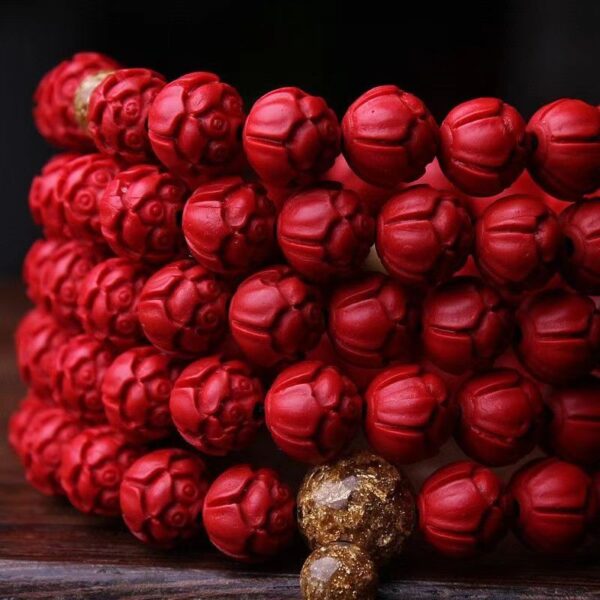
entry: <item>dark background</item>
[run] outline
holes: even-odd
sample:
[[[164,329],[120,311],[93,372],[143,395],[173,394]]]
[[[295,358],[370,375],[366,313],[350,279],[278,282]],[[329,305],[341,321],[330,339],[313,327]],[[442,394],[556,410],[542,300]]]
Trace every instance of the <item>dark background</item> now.
[[[370,0],[356,2],[291,0],[240,2],[222,0],[185,2],[165,0],[160,8],[153,8],[154,2],[99,2],[34,1],[0,2],[0,157],[2,204],[0,223],[0,275],[17,275],[24,252],[38,233],[28,217],[27,194],[31,178],[53,152],[36,133],[31,117],[31,94],[43,73],[77,50],[97,50],[113,56],[126,66],[146,66],[156,69],[170,79],[194,70],[212,70],[239,89],[248,106],[266,91],[284,85],[296,85],[327,99],[340,117],[353,99],[374,85],[393,83],[420,96],[440,122],[451,107],[464,100],[483,95],[499,96],[517,107],[527,119],[538,106],[561,96],[579,97],[593,103],[600,102],[600,0],[522,0],[468,3],[452,2],[394,2],[386,5]]]

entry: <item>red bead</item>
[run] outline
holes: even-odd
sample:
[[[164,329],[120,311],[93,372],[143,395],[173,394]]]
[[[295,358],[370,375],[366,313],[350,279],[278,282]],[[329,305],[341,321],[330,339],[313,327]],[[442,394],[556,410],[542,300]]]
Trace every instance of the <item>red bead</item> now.
[[[142,291],[138,304],[138,315],[144,333],[151,343],[164,352],[171,353],[185,357],[190,357],[208,354],[225,336],[227,320],[227,310],[230,294],[223,282],[203,267],[190,260],[181,260],[169,264],[153,274],[148,280]]]
[[[248,161],[261,179],[273,185],[284,187],[310,182],[330,168],[340,151],[340,128],[336,115],[323,98],[310,95],[297,87],[284,87],[272,91],[259,98],[250,110],[243,132],[243,142]]]
[[[90,335],[79,335],[70,338],[57,349],[55,366],[52,375],[52,393],[55,402],[66,410],[72,413],[80,420],[90,424],[106,423],[106,417],[102,401],[101,388],[106,370],[114,358],[113,354],[107,347]]]
[[[365,367],[383,367],[394,361],[408,362],[411,358],[413,347],[413,337],[416,327],[416,315],[405,291],[398,283],[381,274],[368,274],[359,279],[339,286],[332,296],[329,307],[329,334],[335,350],[345,360],[354,365]]]
[[[363,402],[353,382],[335,367],[318,361],[303,361],[286,368],[274,381],[265,399],[265,410],[266,424],[273,439],[279,448],[290,457],[301,462],[319,464],[335,459],[345,449],[355,436],[360,427]]]
[[[51,257],[55,251],[61,244],[60,240],[54,239],[49,240],[41,239],[37,239],[29,249],[25,257],[23,264],[22,276],[26,289],[27,295],[32,302],[40,305],[43,301],[42,278],[43,271],[49,263],[51,265]]]
[[[560,223],[563,229],[564,239],[564,251],[562,256],[561,273],[564,279],[579,292],[594,295],[600,295],[600,198],[571,205],[560,214]]]
[[[555,389],[546,401],[549,412],[549,420],[547,424],[545,443],[549,450],[554,454],[565,460],[585,465],[596,466],[600,464],[600,380],[590,377],[582,380],[568,387]]]
[[[240,132],[245,118],[242,99],[235,88],[219,80],[217,75],[204,72],[195,72],[183,76],[167,84],[157,95],[150,109],[148,124],[150,141],[154,152],[161,162],[175,175],[180,177],[193,188],[205,181],[232,170],[240,159],[242,149]]]
[[[80,426],[76,419],[61,408],[55,407],[49,407],[38,410],[26,430],[22,440],[23,460],[27,481],[40,492],[47,495],[60,495],[64,493],[59,480],[59,471],[64,447],[80,430]]]
[[[176,427],[183,438],[190,444],[200,451],[210,455],[223,455],[246,448],[254,439],[263,421],[262,413],[264,393],[259,379],[253,376],[247,364],[238,360],[224,360],[218,356],[212,356],[195,361],[185,368],[174,384],[170,399],[171,416]]]
[[[593,301],[585,296],[558,289],[539,293],[521,306],[517,314],[519,328],[516,349],[523,363],[535,377],[547,383],[560,384],[575,380],[586,374],[597,366],[600,355],[600,315]]]
[[[471,277],[456,277],[432,290],[424,302],[422,322],[422,340],[427,357],[439,368],[453,374],[463,373],[470,369],[480,369],[489,367],[492,363],[508,346],[512,330],[512,316],[498,293],[478,279]]]
[[[181,371],[181,365],[172,358],[149,346],[129,349],[119,355],[106,370],[102,387],[102,399],[106,415],[110,424],[129,439],[136,442],[143,442],[168,438],[174,430],[169,409],[169,400],[173,385]]]
[[[374,241],[374,222],[358,195],[336,183],[326,182],[304,189],[289,198],[283,206],[278,218],[277,229],[277,236],[280,248],[289,264],[307,279],[318,281],[327,281],[335,277],[347,277],[355,274],[365,260]]]
[[[74,237],[64,215],[64,206],[59,197],[58,189],[67,173],[67,165],[80,155],[73,153],[63,153],[52,157],[44,166],[39,174],[34,177],[29,193],[29,206],[34,222],[41,226],[45,237],[49,239],[68,239]]]
[[[277,556],[291,543],[296,529],[294,495],[288,486],[281,482],[277,473],[271,469],[264,468],[254,469],[248,465],[237,465],[226,470],[212,483],[205,498],[203,515],[205,528],[210,541],[224,554],[241,561],[260,561]]]
[[[202,507],[209,484],[205,463],[197,456],[188,451],[168,448],[154,451],[139,458],[125,473],[120,490],[120,503],[125,523],[134,536],[145,543],[167,547],[197,536],[201,530]]]
[[[111,249],[118,255],[136,262],[142,262],[154,265],[159,265],[175,259],[182,254],[184,246],[180,222],[186,195],[186,188],[178,179],[152,165],[136,165],[118,173],[105,190],[99,204],[101,232]]]
[[[426,165],[433,160],[437,150],[439,134],[438,126],[425,105],[419,98],[392,85],[385,85],[371,89],[358,98],[348,109],[342,121],[343,147],[344,154],[352,170],[362,179],[376,186],[392,188],[403,182],[413,181],[423,175]]]
[[[392,197],[384,206],[377,219],[377,252],[382,262],[390,274],[404,284],[412,286],[427,286],[436,284],[449,278],[464,265],[471,250],[473,238],[473,228],[469,214],[460,199],[450,192],[437,190],[427,185],[417,185],[409,188]]]
[[[111,71],[119,68],[119,64],[112,59],[99,53],[86,52],[76,54],[55,67],[44,76],[35,91],[33,115],[36,126],[41,135],[51,144],[58,147],[84,151],[93,149],[93,144],[86,131],[81,128],[75,117],[74,104],[74,98],[80,84],[87,76],[96,74],[101,71]]]
[[[145,68],[136,68],[132,69],[120,69],[106,76],[91,94],[87,113],[88,131],[99,151],[104,154],[112,156],[127,163],[140,163],[153,158],[147,131],[147,123],[150,107],[156,96],[165,84],[164,77],[156,72]]]
[[[367,413],[365,419],[365,432],[370,445],[376,453],[394,464],[410,464],[435,455],[450,436],[454,424],[456,413],[454,406],[450,401],[450,394],[443,380],[438,375],[426,371],[417,365],[397,365],[387,369],[375,377],[367,389],[366,396]]]
[[[555,214],[541,199],[531,196],[517,194],[498,199],[486,209],[476,223],[475,258],[481,274],[490,284],[514,294],[527,290],[541,287],[556,273],[562,242],[561,229]]]
[[[48,402],[43,399],[32,392],[28,392],[27,396],[21,400],[18,406],[11,414],[8,423],[8,442],[10,447],[21,460],[25,457],[23,442],[24,436],[33,419],[37,413],[49,406]]]
[[[241,283],[232,297],[229,316],[231,332],[235,340],[247,357],[255,364],[265,367],[276,367],[286,363],[300,360],[307,351],[316,346],[324,330],[324,321],[323,308],[318,290],[302,281],[288,266],[273,266],[256,273]]]
[[[204,267],[214,272],[235,275],[246,273],[261,265],[274,253],[274,237],[275,207],[260,184],[246,183],[241,177],[225,177],[203,185],[196,189],[186,204],[183,215],[183,232],[189,248],[195,259]]]
[[[445,118],[440,128],[440,144],[439,159],[441,168],[450,181],[465,193],[476,196],[490,196],[498,193],[512,184],[524,169],[529,153],[529,140],[525,130],[526,126],[522,117],[512,106],[496,98],[477,98],[463,103],[452,109]]]
[[[468,456],[485,465],[498,466],[513,464],[532,451],[540,436],[544,406],[540,392],[535,384],[513,369],[495,369],[486,373],[476,375],[463,384],[457,393],[457,400],[460,411],[456,432],[456,438],[461,448]]]
[[[60,483],[68,499],[77,510],[87,514],[114,516],[120,516],[119,490],[124,473],[141,454],[143,450],[129,443],[125,437],[106,426],[98,426],[83,430],[64,445],[59,476]]]
[[[426,480],[418,497],[418,505],[420,529],[426,541],[439,553],[455,558],[470,558],[484,551],[491,550],[506,533],[506,516],[503,485],[499,478],[490,470],[469,461],[457,461],[439,469]]]
[[[96,265],[85,277],[78,298],[78,314],[84,330],[102,342],[116,349],[126,349],[144,341],[137,314],[137,306],[141,291],[148,277],[148,272],[144,267],[122,258],[110,258]]]
[[[597,516],[598,508],[591,477],[578,466],[553,458],[536,460],[527,464],[514,474],[509,485],[510,498],[516,516],[514,526],[515,532],[523,542],[535,550],[548,554],[560,554],[570,551],[582,543],[592,523]]]
[[[549,193],[561,199],[575,201],[586,195],[595,193],[600,186],[600,108],[580,100],[572,99],[560,99],[541,108],[535,113],[528,123],[527,130],[532,138],[533,150],[528,167],[535,181]]]

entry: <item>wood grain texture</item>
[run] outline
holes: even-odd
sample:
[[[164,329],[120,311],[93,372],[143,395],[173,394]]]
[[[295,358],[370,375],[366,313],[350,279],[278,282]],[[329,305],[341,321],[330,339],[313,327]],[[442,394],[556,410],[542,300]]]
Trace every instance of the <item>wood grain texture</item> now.
[[[307,552],[300,541],[275,563],[263,566],[240,565],[221,556],[203,539],[178,550],[164,551],[151,549],[137,542],[118,520],[89,517],[78,514],[63,498],[45,498],[26,485],[19,464],[6,445],[6,422],[9,412],[25,391],[19,381],[13,355],[12,334],[16,321],[27,307],[21,290],[16,285],[0,284],[0,302],[3,314],[0,324],[0,415],[2,430],[0,445],[0,599],[59,599],[84,598],[108,600],[122,598],[141,600],[166,599],[227,599],[250,600],[267,599],[284,600],[299,597],[298,572]],[[451,561],[434,555],[414,539],[407,554],[401,557],[383,574],[379,597],[383,599],[424,598],[498,599],[517,598],[600,598],[600,553],[598,543],[593,540],[575,556],[564,559],[541,557],[530,552],[509,536],[494,553],[472,561]],[[410,470],[410,475],[418,483],[433,467],[458,457],[457,450],[450,445],[442,457]],[[272,463],[281,463],[281,458],[267,441],[255,451]],[[302,476],[300,470],[292,478]]]

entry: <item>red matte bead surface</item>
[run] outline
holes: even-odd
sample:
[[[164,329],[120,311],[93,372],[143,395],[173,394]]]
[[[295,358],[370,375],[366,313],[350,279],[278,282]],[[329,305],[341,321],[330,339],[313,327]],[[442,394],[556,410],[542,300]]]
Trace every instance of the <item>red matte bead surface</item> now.
[[[560,221],[564,237],[564,248],[561,264],[561,273],[564,279],[579,292],[594,295],[600,295],[600,198],[571,205],[560,214]]]
[[[166,83],[163,76],[151,70],[143,68],[120,69],[106,76],[91,94],[87,113],[88,131],[99,151],[106,155],[112,156],[127,163],[140,163],[153,158],[147,131],[147,121],[150,107],[156,96]]]
[[[433,160],[438,146],[439,132],[438,126],[425,105],[419,98],[392,85],[385,85],[371,89],[358,98],[348,109],[342,121],[343,147],[344,154],[352,170],[361,178],[374,185],[390,188],[404,182],[413,181],[423,175],[426,165]]]
[[[453,558],[469,558],[493,548],[506,532],[507,515],[505,510],[504,491],[501,481],[492,471],[469,461],[457,461],[439,469],[426,480],[418,497],[419,524],[422,534],[427,542],[440,553]]]
[[[556,272],[562,245],[562,233],[556,215],[540,198],[518,194],[505,197],[497,200],[487,208],[477,222],[475,244],[475,258],[481,274],[490,284],[514,294],[543,286]]]
[[[546,403],[549,410],[545,441],[547,448],[554,454],[565,460],[585,465],[596,466],[600,465],[600,380],[590,377],[569,386],[556,389],[547,398]]]
[[[55,67],[44,76],[35,91],[33,115],[37,129],[48,142],[57,147],[84,151],[93,149],[93,143],[86,132],[80,126],[75,117],[74,106],[74,98],[80,84],[87,76],[95,74],[101,71],[111,71],[119,68],[119,64],[110,57],[95,52],[85,52],[76,54]]]
[[[15,410],[11,413],[8,423],[8,443],[11,448],[22,461],[25,457],[23,443],[24,435],[36,414],[49,406],[47,401],[45,401],[34,393],[28,392],[27,396],[23,398]]]
[[[262,415],[264,393],[259,379],[253,376],[247,364],[239,360],[224,360],[218,356],[212,356],[195,361],[186,367],[176,381],[170,396],[170,413],[176,428],[186,441],[200,451],[210,455],[223,455],[246,448],[254,439],[263,421]]]
[[[539,109],[532,117],[527,126],[527,131],[532,138],[533,150],[529,163],[529,169],[536,182],[549,193],[561,199],[575,201],[588,194],[592,194],[600,188],[600,108],[580,100],[572,99],[559,99]]]
[[[291,543],[296,529],[294,496],[290,488],[281,482],[276,472],[266,468],[254,469],[248,465],[237,465],[226,470],[212,483],[205,498],[203,515],[206,532],[213,545],[223,553],[235,559],[246,561],[261,561],[278,555]]]
[[[96,265],[85,277],[78,298],[78,315],[84,330],[90,335],[116,349],[126,349],[143,341],[137,313],[137,305],[141,291],[148,277],[148,272],[144,267],[123,258],[110,258]]]
[[[460,412],[456,430],[456,438],[463,451],[470,457],[483,464],[494,466],[502,466],[514,463],[533,450],[540,437],[544,406],[540,392],[536,384],[513,369],[495,369],[485,373],[476,375],[463,384],[457,393],[457,401]]]
[[[251,362],[263,367],[277,367],[289,362],[301,359],[306,352],[317,345],[324,330],[324,321],[323,308],[318,290],[301,279],[287,266],[273,266],[258,272],[248,278],[239,285],[232,298],[229,314],[231,332],[236,342]]]
[[[132,441],[143,442],[167,438],[174,430],[169,409],[169,400],[173,385],[181,371],[181,365],[172,358],[149,346],[131,348],[117,356],[105,372],[102,388],[102,399],[106,415],[110,424]]]
[[[589,297],[558,289],[539,293],[521,305],[517,313],[518,331],[516,349],[523,363],[534,376],[547,383],[560,384],[575,380],[589,372],[597,366],[600,355],[600,314],[594,303]]]
[[[472,369],[482,369],[490,366],[509,344],[512,328],[512,316],[498,293],[478,279],[471,277],[457,277],[437,287],[429,294],[424,303],[422,322],[422,340],[426,355],[434,364],[443,370],[453,374],[460,374]]]
[[[188,246],[195,259],[206,268],[214,272],[232,275],[242,274],[261,266],[274,252],[275,248],[274,239],[275,207],[267,196],[263,187],[254,183],[247,183],[240,177],[225,177],[200,186],[194,192],[186,204],[183,214],[182,228]]]
[[[391,197],[381,210],[377,222],[377,253],[389,273],[401,282],[410,286],[423,286],[436,284],[449,278],[464,265],[471,250],[473,238],[473,226],[468,212],[460,199],[451,192],[437,190],[427,185],[412,186]]]
[[[101,232],[106,241],[115,253],[124,258],[153,265],[159,265],[173,260],[182,254],[184,246],[180,222],[186,195],[186,188],[180,180],[152,165],[136,165],[118,173],[105,190],[99,204]]]
[[[549,554],[560,554],[570,551],[582,543],[591,525],[597,516],[598,504],[594,491],[591,477],[578,466],[553,458],[536,460],[526,465],[513,475],[509,485],[509,494],[515,516],[514,530],[521,540],[535,550]]]
[[[490,196],[498,193],[512,184],[524,169],[529,154],[529,141],[525,131],[526,125],[518,111],[508,104],[496,98],[477,98],[463,103],[452,109],[445,118],[440,128],[440,144],[439,159],[441,168],[450,181],[465,193],[477,196]]]
[[[278,217],[277,234],[279,245],[288,263],[303,276],[313,281],[327,281],[334,277],[347,277],[355,274],[365,260],[374,241],[374,222],[367,209],[357,194],[343,187],[339,184],[327,182],[304,189],[289,198],[284,204]]]
[[[52,262],[51,257],[61,243],[60,240],[54,239],[47,240],[43,239],[37,239],[29,249],[24,259],[22,274],[22,278],[25,285],[27,295],[32,302],[39,304],[43,303],[42,277],[43,271],[46,266]]]
[[[209,484],[205,463],[196,455],[184,450],[167,448],[154,451],[139,458],[125,473],[120,490],[120,503],[125,523],[133,535],[143,542],[159,546],[169,547],[198,535],[202,527],[202,506]]]
[[[382,367],[393,361],[408,362],[412,355],[413,345],[413,336],[416,330],[417,316],[404,289],[396,282],[381,274],[367,274],[360,279],[338,286],[331,299],[329,307],[329,334],[334,348],[343,359],[354,365],[365,367]]]
[[[248,162],[262,180],[276,186],[284,187],[310,182],[331,167],[340,150],[340,129],[337,117],[322,98],[310,95],[297,87],[284,87],[270,92],[259,98],[250,110],[243,132],[243,143]]]
[[[398,365],[389,368],[377,375],[368,387],[365,398],[367,407],[365,422],[365,432],[370,445],[376,453],[394,464],[409,464],[435,455],[450,436],[455,420],[456,412],[450,400],[450,394],[443,380],[438,375],[426,371],[417,365]]]
[[[265,399],[265,412],[266,424],[273,439],[279,448],[290,457],[301,462],[316,464],[327,462],[336,458],[353,439],[360,427],[363,402],[353,382],[336,368],[317,361],[302,361],[285,369],[274,381]]]
[[[138,315],[144,333],[150,342],[164,352],[175,354],[184,357],[192,357],[209,353],[225,337],[227,320],[227,310],[230,294],[225,284],[213,274],[191,260],[180,260],[169,264],[153,274],[148,280],[142,291],[138,304]]]
[[[124,473],[144,450],[129,443],[124,436],[107,426],[98,426],[85,429],[66,443],[63,447],[61,465],[58,473],[61,486],[72,505],[78,510],[87,514],[114,516],[120,516],[119,490]]]
[[[158,93],[150,109],[148,123],[150,141],[155,155],[173,174],[180,177],[193,188],[204,181],[232,170],[240,160],[242,147],[240,133],[245,117],[242,99],[235,88],[219,80],[217,75],[205,72],[195,72],[183,76],[169,83]]]

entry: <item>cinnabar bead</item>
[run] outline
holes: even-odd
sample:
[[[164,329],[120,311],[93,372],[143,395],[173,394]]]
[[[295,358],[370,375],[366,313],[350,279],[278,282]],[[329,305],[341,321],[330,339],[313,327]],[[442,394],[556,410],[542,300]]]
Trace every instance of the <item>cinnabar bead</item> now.
[[[77,121],[74,108],[74,100],[80,84],[88,76],[104,71],[111,71],[119,68],[119,64],[111,58],[102,54],[90,52],[76,54],[62,62],[47,73],[40,82],[34,94],[34,104],[33,115],[36,126],[41,135],[51,144],[57,147],[85,151],[93,150],[93,143],[86,132]]]
[[[465,193],[476,196],[490,196],[498,193],[512,184],[525,167],[529,152],[529,139],[526,133],[526,124],[516,109],[499,99],[486,97],[467,101],[457,106],[450,111],[440,126],[440,136],[439,159],[441,168],[450,181]]]
[[[313,96],[296,87],[284,87],[269,92],[257,100],[250,110],[243,132],[243,145],[249,164],[256,172],[260,179],[272,185],[283,187],[307,183],[312,181],[331,167],[336,157],[340,152],[340,130],[338,118],[322,97]]]
[[[576,380],[596,368],[600,354],[600,314],[593,301],[589,297],[559,289],[542,292],[523,303],[517,312],[518,327],[516,342],[516,349],[523,364],[535,377],[547,383],[560,384]]]
[[[246,448],[254,439],[263,422],[263,404],[264,394],[260,380],[253,375],[248,365],[240,360],[225,360],[218,356],[210,356],[194,362],[187,366],[175,382],[170,397],[169,407],[174,424],[182,437],[191,445],[205,454],[220,456]]]
[[[106,370],[102,387],[102,400],[107,418],[110,424],[129,439],[138,443],[168,438],[174,430],[169,409],[169,400],[173,385],[181,371],[181,365],[171,357],[167,356],[151,346],[142,346],[128,350],[117,356]]]
[[[134,263],[124,258],[110,258],[94,266],[84,279],[78,297],[78,315],[84,330],[97,339],[115,349],[125,349],[144,341],[137,313],[137,306],[143,286],[148,278],[148,271],[138,263]]]
[[[413,181],[423,175],[426,165],[434,159],[438,147],[439,131],[437,124],[425,105],[419,98],[392,85],[385,85],[371,89],[358,98],[348,109],[342,121],[343,149],[344,155],[353,171],[362,179],[374,185],[387,188],[393,188],[403,182]]]
[[[353,275],[358,271],[368,255],[375,236],[373,219],[358,195],[336,183],[326,181],[304,189],[291,196],[284,204],[278,216],[277,229],[277,238],[281,249],[288,263],[303,276],[313,281],[326,281],[336,277],[347,277]]]
[[[97,424],[106,422],[106,417],[102,400],[101,388],[106,370],[114,358],[113,352],[106,346],[92,336],[83,334],[70,338],[57,349],[54,368],[52,374],[52,395],[55,403],[74,415],[83,422],[90,424]]]
[[[138,315],[144,333],[150,342],[162,351],[184,357],[191,357],[205,355],[211,352],[225,336],[227,323],[227,310],[230,294],[224,282],[192,260],[179,260],[171,263],[163,267],[149,278],[142,290],[138,305]]]
[[[424,483],[417,499],[420,531],[425,539],[437,552],[453,558],[469,558],[494,548],[507,531],[507,516],[504,486],[499,478],[491,470],[470,461],[458,461],[438,469]]]
[[[546,426],[545,445],[551,453],[565,460],[588,466],[600,466],[600,380],[590,376],[569,386],[554,389],[546,400],[548,411],[548,421]]]
[[[128,442],[125,437],[108,426],[103,425],[84,429],[63,445],[61,464],[58,474],[61,486],[72,505],[81,512],[88,514],[111,516],[120,516],[121,512],[119,497],[119,492],[124,473],[142,453],[143,449]]]
[[[491,466],[502,466],[515,463],[531,451],[540,439],[544,406],[540,392],[536,384],[513,369],[495,369],[488,372],[475,375],[463,384],[457,392],[457,401],[459,409],[459,417],[456,429],[456,439],[463,451],[471,458],[480,463]]]
[[[48,407],[37,411],[25,431],[22,441],[23,461],[27,481],[40,492],[47,495],[62,495],[64,492],[60,483],[59,474],[63,451],[65,444],[78,434],[81,428],[75,417],[59,407]]]
[[[24,455],[23,439],[26,432],[36,414],[49,406],[49,402],[33,392],[29,391],[9,417],[8,426],[8,441],[9,445],[15,454],[23,461]]]
[[[42,239],[38,239],[32,245],[27,252],[23,262],[22,277],[24,283],[26,287],[26,293],[30,300],[36,304],[41,304],[43,301],[42,278],[43,272],[47,265],[51,263],[51,258],[54,252],[61,243],[59,239],[52,239],[48,240]]]
[[[211,485],[206,495],[203,512],[204,526],[209,539],[218,550],[235,559],[248,562],[257,562],[278,556],[291,543],[296,529],[294,496],[290,488],[282,482],[274,470],[266,468],[255,469],[248,465],[243,464],[232,467],[223,472]]]
[[[575,99],[559,99],[539,109],[532,117],[527,126],[528,133],[532,138],[533,149],[528,166],[530,173],[539,185],[550,194],[564,200],[575,201],[586,195],[595,193],[600,186],[600,107]]]
[[[562,237],[561,228],[554,212],[539,198],[522,194],[517,194],[500,198],[488,207],[477,221],[475,241],[475,259],[480,272],[486,281],[497,288],[516,294],[543,286],[556,272],[562,246]]]
[[[143,542],[162,547],[169,547],[198,535],[202,527],[202,507],[209,484],[206,466],[203,460],[196,455],[184,450],[172,448],[167,448],[154,451],[144,455],[131,465],[124,475],[120,490],[120,504],[125,523],[133,535]]]
[[[112,250],[119,256],[133,261],[154,265],[159,265],[175,259],[181,255],[185,245],[181,231],[181,217],[187,193],[185,186],[181,181],[153,165],[136,165],[117,174],[107,187],[99,203],[100,223],[102,235]]]
[[[204,72],[195,72],[183,76],[167,84],[158,94],[151,105],[148,120],[149,138],[155,155],[173,174],[181,178],[193,189],[203,182],[236,168],[242,154],[241,131],[245,117],[242,99],[236,89],[220,80],[216,74]]]
[[[535,550],[548,554],[562,554],[572,550],[581,544],[598,514],[598,501],[595,496],[591,477],[582,469],[576,465],[553,458],[535,460],[527,464],[514,474],[509,484],[509,495],[512,512],[515,516],[513,527],[516,534],[524,543]]]
[[[422,320],[422,339],[425,352],[430,361],[447,373],[458,374],[463,373],[471,369],[478,370],[489,367],[492,363],[506,348],[510,342],[512,330],[512,315],[498,293],[475,277],[455,277],[431,291],[424,302]]]
[[[320,464],[334,459],[346,448],[355,436],[360,427],[363,402],[354,383],[337,368],[318,361],[301,361],[287,368],[278,375],[268,392],[265,401],[265,414],[266,424],[273,439],[279,448],[290,457],[301,462],[313,464]]]
[[[153,158],[147,131],[147,123],[150,107],[156,96],[166,83],[164,77],[155,71],[143,68],[133,68],[131,69],[119,69],[107,75],[95,88],[91,94],[87,114],[87,129],[97,148],[101,153],[111,156],[130,164],[140,163]]]
[[[305,353],[317,345],[325,327],[323,309],[319,292],[316,288],[306,283],[287,266],[273,266],[252,275],[241,283],[233,295],[229,312],[230,328],[234,339],[250,361],[260,366],[273,368],[301,359]]]
[[[390,278],[378,273],[369,273],[358,279],[338,286],[330,300],[328,329],[330,338],[336,352],[345,360],[352,364],[363,367],[383,367],[394,361],[409,362],[413,352],[413,338],[417,323],[417,314],[404,289],[396,282]]]
[[[593,295],[600,295],[600,198],[571,205],[560,214],[560,222],[564,237],[564,244],[561,263],[561,275],[573,288],[582,293]]]
[[[218,179],[197,188],[187,202],[183,214],[182,228],[188,246],[195,259],[206,268],[214,272],[232,275],[244,274],[263,264],[274,252],[274,227],[276,211],[264,188],[258,184],[245,182],[242,178],[233,176]]]
[[[468,212],[460,199],[451,192],[437,190],[427,185],[417,185],[408,188],[393,196],[385,203],[377,219],[377,253],[388,272],[402,283],[411,286],[423,287],[437,284],[449,278],[464,265],[471,250],[473,239],[473,226]]]
[[[418,365],[397,365],[384,370],[374,378],[367,390],[365,397],[366,402],[365,431],[369,444],[378,455],[397,465],[413,463],[435,455],[450,436],[455,421],[456,411],[450,397],[450,393],[441,377],[434,373],[428,372]]]

